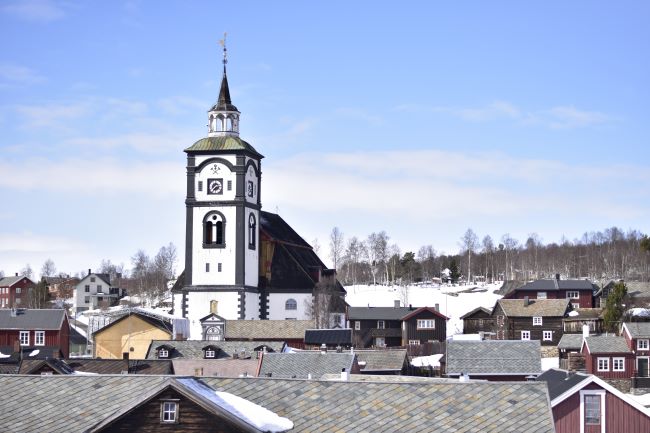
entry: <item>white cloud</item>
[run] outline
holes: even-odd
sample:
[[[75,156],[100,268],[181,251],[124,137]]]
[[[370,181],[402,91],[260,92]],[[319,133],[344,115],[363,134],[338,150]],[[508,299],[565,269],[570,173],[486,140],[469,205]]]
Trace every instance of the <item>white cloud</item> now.
[[[572,106],[556,106],[547,111],[550,118],[548,124],[554,128],[568,128],[585,127],[604,123],[610,120],[611,117],[599,112],[579,110]]]
[[[23,117],[23,127],[31,128],[64,129],[70,129],[68,125],[70,120],[77,119],[87,115],[91,112],[91,105],[87,102],[75,102],[71,103],[60,104],[24,105],[20,105],[15,108],[17,113]]]
[[[6,13],[13,15],[19,18],[31,21],[46,22],[58,20],[62,18],[66,15],[62,7],[54,1],[50,0],[21,0],[19,1],[14,1],[1,7],[1,10]]]
[[[15,85],[31,85],[41,83],[45,81],[45,78],[34,70],[24,66],[4,63],[6,64],[0,64],[0,88]]]

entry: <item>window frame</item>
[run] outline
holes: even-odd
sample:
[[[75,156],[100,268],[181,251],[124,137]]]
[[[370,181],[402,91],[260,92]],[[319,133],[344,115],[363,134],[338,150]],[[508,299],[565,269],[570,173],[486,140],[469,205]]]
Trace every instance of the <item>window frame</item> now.
[[[30,344],[30,332],[28,331],[21,331],[23,330],[19,331],[19,340],[20,346],[29,346]],[[22,337],[27,337],[25,338]]]
[[[530,341],[531,334],[529,330],[523,330],[521,331],[520,332],[520,340],[525,341]]]
[[[377,329],[386,329],[385,324],[385,320],[377,320]]]
[[[553,341],[553,331],[551,330],[543,330],[542,333],[542,340],[545,341]],[[547,339],[547,335],[551,335],[548,337]]]
[[[409,340],[408,343],[410,345],[416,346],[417,345],[421,345],[420,340]]]
[[[610,358],[608,357],[598,357],[597,360],[597,371],[600,372],[609,372],[610,370]],[[601,361],[603,362],[603,366],[601,368]]]
[[[625,370],[625,358],[623,357],[613,357],[612,360],[612,371],[615,372],[624,372]],[[620,363],[620,368],[617,368],[617,363]]]
[[[45,331],[39,330],[35,332],[34,341],[34,345],[37,346],[44,346],[45,344]]]
[[[294,298],[290,298],[285,301],[285,311],[296,311],[297,309],[297,302]]]
[[[637,339],[637,350],[642,350],[646,351],[650,349],[650,339]],[[643,345],[640,343],[644,342],[645,344]]]
[[[417,319],[416,328],[417,329],[435,329],[435,319]],[[430,325],[432,326],[427,326]]]
[[[158,350],[158,354],[157,355],[159,359],[168,359],[169,357],[169,352],[167,349],[163,348],[162,348]]]
[[[160,422],[164,424],[174,424],[178,423],[179,415],[179,400],[162,400],[161,403]],[[165,419],[169,415],[171,419]]]
[[[568,290],[566,293],[566,299],[580,299],[580,292],[575,290]],[[572,296],[572,294],[575,294],[575,296]]]
[[[386,344],[385,337],[375,337],[375,346],[378,347],[386,347]],[[379,344],[379,341],[382,341],[382,344]]]
[[[538,293],[537,291],[536,299],[548,299],[548,295],[546,291],[539,291]]]
[[[361,330],[361,322],[360,320],[356,320],[354,325],[354,329],[358,331],[359,330]]]
[[[541,316],[536,316],[532,318],[532,322],[533,326],[542,326],[543,322],[543,320]]]
[[[216,358],[216,351],[211,349],[207,349],[205,352],[204,357],[207,359],[212,359]]]

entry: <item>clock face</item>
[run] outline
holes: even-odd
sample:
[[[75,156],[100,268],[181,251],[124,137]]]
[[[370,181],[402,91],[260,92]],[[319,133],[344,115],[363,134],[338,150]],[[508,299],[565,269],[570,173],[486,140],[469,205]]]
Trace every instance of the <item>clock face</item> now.
[[[208,189],[207,193],[210,194],[222,194],[223,190],[223,181],[222,177],[217,179],[208,179]]]
[[[247,191],[248,197],[253,197],[253,183],[252,181],[248,181],[247,187]]]

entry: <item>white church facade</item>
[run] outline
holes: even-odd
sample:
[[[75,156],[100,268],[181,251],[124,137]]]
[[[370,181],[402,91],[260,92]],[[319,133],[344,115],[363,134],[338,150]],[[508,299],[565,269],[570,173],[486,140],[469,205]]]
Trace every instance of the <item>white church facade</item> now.
[[[187,157],[186,223],[185,269],[172,290],[174,314],[190,320],[190,339],[224,339],[225,320],[295,319],[302,320],[312,318],[313,290],[324,275],[332,275],[307,243],[280,216],[262,211],[261,198],[261,163],[263,156],[239,136],[240,113],[231,101],[226,71],[226,50],[224,45],[224,61],[223,76],[218,99],[208,112],[208,134],[185,150]],[[345,291],[336,281],[341,300],[337,304],[340,311]]]

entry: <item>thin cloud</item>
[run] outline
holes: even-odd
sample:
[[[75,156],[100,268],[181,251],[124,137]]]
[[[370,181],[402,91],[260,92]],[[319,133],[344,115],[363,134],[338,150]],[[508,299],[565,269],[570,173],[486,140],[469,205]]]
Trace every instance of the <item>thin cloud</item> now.
[[[49,22],[64,18],[66,14],[63,8],[54,1],[48,0],[22,0],[18,1],[15,1],[0,7],[0,10],[5,13],[28,21]]]
[[[335,114],[339,116],[351,119],[357,120],[361,120],[373,126],[377,126],[383,123],[383,119],[379,116],[371,114],[367,111],[359,108],[349,107],[342,107],[335,110]]]
[[[46,81],[45,77],[41,75],[34,70],[24,66],[4,63],[6,64],[0,64],[0,88],[4,87],[8,87],[16,85],[32,85],[41,83]]]
[[[556,106],[547,111],[550,118],[549,125],[553,128],[559,128],[557,129],[584,127],[601,124],[608,122],[611,118],[603,113],[592,111],[586,111],[580,110],[572,106]]]

